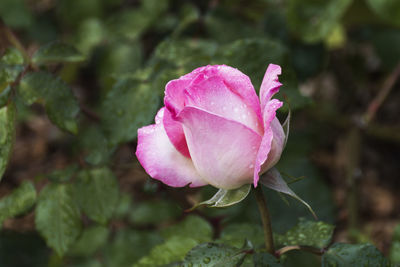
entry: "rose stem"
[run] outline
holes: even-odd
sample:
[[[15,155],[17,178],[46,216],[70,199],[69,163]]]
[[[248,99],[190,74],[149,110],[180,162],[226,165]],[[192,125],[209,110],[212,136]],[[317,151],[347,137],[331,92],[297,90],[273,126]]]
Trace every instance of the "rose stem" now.
[[[259,185],[260,186],[254,188],[254,191],[261,217],[263,226],[264,236],[266,251],[271,254],[274,255],[275,251],[274,246],[273,237],[270,218],[269,211],[267,206],[266,199],[264,196],[261,186]]]

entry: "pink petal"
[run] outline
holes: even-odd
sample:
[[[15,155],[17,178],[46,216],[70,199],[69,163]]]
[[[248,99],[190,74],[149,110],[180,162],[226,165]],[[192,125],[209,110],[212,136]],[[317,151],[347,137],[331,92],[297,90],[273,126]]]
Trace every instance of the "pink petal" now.
[[[253,109],[260,121],[262,121],[261,113],[260,102],[253,86],[249,77],[237,69],[224,65],[220,65],[219,70],[220,75],[224,80],[225,84],[236,94],[240,96],[245,103],[252,109]]]
[[[244,184],[252,182],[253,171],[257,150],[261,141],[261,136],[251,129],[244,125],[236,121],[230,120],[195,107],[186,106],[177,117],[182,123],[190,153],[193,162],[198,172],[206,182],[218,188],[227,189],[232,189],[237,188]]]
[[[260,89],[260,94],[261,110],[265,110],[265,105],[269,102],[272,96],[279,91],[279,89],[282,84],[279,82],[278,77],[281,73],[281,67],[278,65],[273,64],[269,64],[269,65],[264,76]]]
[[[263,112],[264,122],[264,134],[262,138],[261,144],[259,148],[255,162],[254,175],[254,186],[257,186],[262,165],[267,161],[270,152],[273,145],[274,131],[273,129],[278,128],[275,124],[273,128],[271,125],[273,121],[276,117],[276,110],[280,108],[284,104],[278,100],[274,99],[267,103],[265,107]],[[270,156],[275,160],[277,156],[275,154]],[[277,142],[280,137],[280,136],[281,135],[277,136]],[[264,168],[263,171],[267,171]],[[279,130],[275,130],[277,132]],[[283,147],[283,141],[282,144]]]
[[[174,146],[180,153],[186,157],[190,158],[190,154],[187,145],[185,137],[181,123],[173,119],[171,114],[168,109],[164,109],[164,116],[163,120],[164,128],[169,139]]]
[[[171,142],[179,152],[185,156],[190,158],[190,157],[182,127],[179,122],[176,122],[174,118],[183,108],[185,104],[185,97],[184,93],[185,89],[189,86],[196,77],[205,67],[201,67],[196,69],[190,73],[183,76],[178,79],[169,81],[166,86],[165,91],[164,103],[166,108],[164,113],[164,117],[163,121],[165,130]]]
[[[271,148],[266,161],[265,162],[261,167],[261,169],[260,173],[263,173],[268,170],[276,164],[279,160],[283,150],[284,146],[285,138],[285,134],[281,124],[277,118],[275,117],[271,123],[270,125],[272,132],[273,137],[271,145]]]
[[[235,93],[228,88],[223,78],[217,73],[209,73],[213,70],[218,70],[215,66],[213,69],[209,68],[207,72],[200,73],[192,83],[185,91],[185,106],[192,106],[220,116],[230,120],[234,120],[243,124],[252,129],[261,135],[263,132],[263,127],[255,111],[245,102],[241,96]]]
[[[196,187],[206,185],[194,167],[193,162],[177,151],[170,141],[164,129],[162,117],[163,119],[164,108],[161,108],[156,117],[156,124],[143,127],[138,130],[138,143],[136,153],[137,158],[147,173],[153,178],[159,180],[168,185],[174,187],[182,187],[188,185],[191,187]]]
[[[190,73],[180,77],[179,79],[172,80],[168,82],[165,89],[165,93],[164,102],[165,106],[171,113],[174,118],[184,107],[184,90],[189,86],[199,73],[200,73],[209,66],[204,66],[206,67],[201,67],[194,70]]]

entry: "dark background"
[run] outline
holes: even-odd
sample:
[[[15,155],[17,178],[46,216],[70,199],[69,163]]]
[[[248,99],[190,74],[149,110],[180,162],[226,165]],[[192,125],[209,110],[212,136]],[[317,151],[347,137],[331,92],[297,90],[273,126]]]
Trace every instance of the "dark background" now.
[[[59,130],[48,118],[40,102],[27,107],[16,97],[17,116],[16,139],[8,167],[0,184],[0,198],[8,195],[24,181],[32,180],[38,192],[47,184],[66,176],[66,171],[94,166],[108,166],[118,179],[118,202],[112,216],[100,227],[83,214],[82,221],[85,229],[95,227],[96,240],[88,243],[95,248],[88,252],[78,247],[61,259],[48,248],[35,229],[35,212],[33,207],[19,216],[4,220],[0,235],[0,266],[122,266],[130,266],[144,256],[158,240],[157,231],[182,220],[187,214],[182,211],[215,192],[214,188],[190,189],[170,188],[148,177],[134,156],[137,128],[152,123],[156,111],[161,107],[165,83],[205,64],[225,64],[238,68],[250,77],[257,91],[268,63],[281,64],[283,72],[280,99],[287,95],[293,115],[288,145],[277,167],[289,181],[299,177],[305,177],[289,186],[311,205],[321,220],[335,225],[334,242],[370,242],[395,262],[400,262],[400,240],[392,243],[393,231],[400,221],[399,193],[400,175],[400,81],[400,2],[393,0],[328,0],[324,1],[310,0],[196,1],[162,0],[0,0],[0,16],[3,21],[0,43],[0,55],[13,44],[5,34],[7,30],[13,32],[29,56],[44,44],[57,40],[74,45],[85,57],[85,61],[45,66],[46,70],[62,78],[71,88],[78,101],[81,110],[77,118],[79,133],[75,135]],[[239,205],[224,210],[202,209],[192,212],[206,219],[213,226],[213,236],[216,240],[227,225],[240,224],[260,224],[254,200],[251,196]],[[290,198],[288,206],[275,192],[267,191],[275,232],[281,233],[295,225],[299,217],[312,218],[305,207]],[[286,103],[278,116],[284,121],[288,108]],[[144,230],[150,236],[140,236]],[[295,262],[299,266],[302,255]]]

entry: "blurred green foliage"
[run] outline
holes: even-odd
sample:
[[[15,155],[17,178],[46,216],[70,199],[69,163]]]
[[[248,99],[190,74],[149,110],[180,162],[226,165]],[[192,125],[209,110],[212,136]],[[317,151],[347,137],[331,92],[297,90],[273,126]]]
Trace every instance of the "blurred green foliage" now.
[[[29,181],[25,181],[16,189],[9,195],[0,199],[0,222],[2,223],[5,219],[13,217],[17,215],[22,214],[31,208],[35,204],[36,200],[36,191],[33,184]]]
[[[153,122],[157,110],[162,106],[165,83],[206,64],[226,64],[237,68],[249,76],[257,92],[269,63],[281,64],[283,73],[279,80],[284,84],[277,98],[288,100],[295,116],[313,108],[315,114],[322,110],[312,99],[307,83],[324,74],[331,62],[341,71],[358,78],[358,87],[368,84],[366,73],[390,72],[400,62],[400,2],[396,0],[256,0],[252,1],[226,0],[185,1],[181,0],[0,0],[0,180],[6,172],[4,183],[11,184],[10,190],[0,198],[0,223],[17,216],[34,215],[35,233],[22,233],[6,230],[0,231],[0,266],[97,266],[234,266],[241,263],[245,266],[331,266],[384,266],[388,262],[372,244],[331,244],[336,216],[331,187],[309,156],[315,145],[323,139],[313,121],[292,130],[287,147],[277,167],[292,189],[313,208],[321,221],[316,222],[301,203],[266,188],[264,192],[268,200],[277,247],[292,245],[312,246],[326,251],[322,257],[303,251],[288,251],[278,260],[263,250],[263,233],[257,208],[252,194],[236,205],[222,209],[200,208],[189,215],[183,212],[192,204],[209,198],[217,192],[209,186],[193,191],[168,189],[153,181],[141,182],[138,165],[133,155],[137,129]],[[11,156],[16,129],[22,129],[31,119],[45,114],[60,131],[54,145],[62,147],[66,159],[61,168],[51,165],[42,173],[34,173],[29,181],[15,181],[7,175],[6,168]],[[400,263],[400,239],[396,230],[391,247],[389,260]],[[367,92],[358,97],[357,88],[348,80],[344,80],[348,94],[362,103]],[[247,186],[240,194],[227,193],[230,203],[241,200],[249,194]],[[120,161],[116,155],[129,154],[129,164]],[[291,183],[292,178],[306,176],[303,180]],[[132,176],[132,184],[126,181],[126,175]],[[289,108],[286,104],[280,113],[286,113]]]
[[[15,120],[15,106],[11,103],[5,106],[0,109],[0,122],[2,126],[0,129],[0,142],[1,146],[0,151],[0,171],[1,179],[5,171],[7,166],[8,160],[10,156],[14,142]]]
[[[330,244],[333,232],[334,226],[321,222],[306,221],[301,218],[298,224],[282,235],[275,235],[277,246],[300,245],[308,246],[318,248],[325,248]]]
[[[373,245],[369,244],[359,244],[355,245],[340,243],[336,243],[323,255],[322,262],[323,266],[336,266],[340,265],[347,266],[355,266],[355,267],[368,265],[371,266],[389,266],[389,262],[383,256]]]

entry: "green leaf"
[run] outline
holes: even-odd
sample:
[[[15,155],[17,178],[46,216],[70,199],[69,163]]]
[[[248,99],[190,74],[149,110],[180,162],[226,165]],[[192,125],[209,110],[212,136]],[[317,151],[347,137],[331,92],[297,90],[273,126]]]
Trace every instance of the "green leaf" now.
[[[54,63],[75,62],[79,62],[85,60],[85,57],[74,47],[70,45],[57,41],[45,45],[41,47],[36,51],[32,57],[32,62],[39,65],[43,64]]]
[[[249,38],[258,37],[264,34],[262,30],[249,24],[244,20],[239,17],[235,14],[227,14],[226,12],[214,11],[210,10],[204,18],[204,23],[206,27],[208,35],[210,35],[211,39],[223,44],[233,42],[239,39],[245,38]]]
[[[315,214],[310,205],[299,197],[290,189],[285,181],[282,177],[279,172],[276,168],[272,168],[261,176],[259,182],[263,185],[269,188],[279,192],[287,194],[299,201],[308,208],[315,218],[317,218],[316,214]]]
[[[24,59],[21,53],[17,49],[13,48],[8,48],[3,55],[0,60],[0,91],[6,90],[6,87],[15,81],[19,75],[24,69],[23,62],[24,64]],[[2,96],[5,93],[1,92]]]
[[[74,185],[75,189],[76,198],[84,213],[91,219],[97,222],[104,224],[111,218],[118,202],[119,193],[117,180],[112,171],[104,167],[105,168],[100,168],[88,170],[84,170],[80,172]]]
[[[225,227],[222,231],[218,242],[231,245],[235,247],[240,248],[246,240],[250,241],[254,246],[258,246],[264,243],[264,238],[263,231],[260,225],[256,224],[243,223],[241,224],[230,224]]]
[[[379,266],[386,267],[390,266],[388,261],[376,247],[370,244],[352,244],[336,243],[331,246],[327,252],[325,252],[322,258],[322,267],[329,267],[340,266],[349,267]]]
[[[0,226],[4,220],[15,216],[24,213],[34,205],[36,201],[36,191],[34,185],[29,181],[24,181],[18,188],[12,191],[12,193],[0,199]]]
[[[130,221],[136,224],[142,225],[151,224],[157,224],[162,221],[167,221],[175,218],[181,215],[181,210],[176,203],[170,201],[164,200],[154,201],[142,202],[134,205],[131,212]]]
[[[33,73],[29,73],[23,77],[17,89],[19,95],[23,100],[25,104],[30,105],[41,100],[45,102],[46,111],[49,117],[49,119],[59,127],[72,133],[76,134],[78,130],[75,118],[79,111],[79,107],[78,103],[69,87],[60,79],[51,75],[50,73],[44,72],[37,72]]]
[[[156,246],[152,249],[148,255],[140,259],[137,263],[132,266],[135,267],[153,267],[162,266],[171,263],[183,260],[186,253],[188,253],[190,249],[198,244],[197,241],[189,237],[174,236],[166,241],[162,244]]]
[[[0,88],[0,108],[5,106],[8,102],[9,101],[12,89],[11,86],[7,86],[3,89]]]
[[[78,50],[85,54],[85,55],[89,55],[92,50],[98,45],[100,44],[104,37],[105,33],[103,24],[101,20],[91,17],[89,17],[79,24],[76,34],[74,43]]]
[[[199,266],[208,267],[219,267],[217,266],[232,267],[239,266],[242,261],[246,255],[246,253],[236,248],[221,244],[209,243],[204,243],[195,247],[186,255],[183,264],[180,266],[189,267],[201,267]]]
[[[116,232],[116,235],[113,241],[108,244],[104,249],[103,256],[104,254],[104,266],[123,267],[130,266],[134,263],[138,261],[143,256],[148,254],[154,246],[161,244],[163,241],[161,237],[157,233],[153,231],[133,230],[129,230],[123,229]]]
[[[74,175],[75,175],[78,170],[78,166],[77,164],[73,164],[69,166],[68,166],[63,169],[55,170],[49,174],[47,176],[48,179],[53,182],[65,182],[69,181],[72,177]]]
[[[128,79],[116,83],[116,84],[106,95],[100,106],[103,120],[102,124],[106,134],[109,138],[110,144],[116,144],[133,140],[137,135],[137,129],[152,122],[160,103],[160,98],[159,94],[154,92],[152,87],[148,84],[139,82],[134,80]]]
[[[266,267],[264,266],[271,267],[281,267],[283,266],[279,263],[277,258],[272,255],[268,253],[257,253],[253,255],[254,267]]]
[[[195,5],[186,3],[181,8],[181,15],[179,18],[179,24],[175,26],[173,32],[170,36],[178,36],[190,25],[196,22],[200,19],[200,12],[196,6]]]
[[[173,39],[169,39],[159,44],[152,57],[151,62],[156,67],[162,62],[166,62],[170,63],[167,68],[176,67],[180,69],[180,75],[174,78],[178,78],[178,77],[187,73],[200,66],[210,64],[214,57],[218,47],[216,43],[211,41],[199,40],[186,39],[180,40]]]
[[[73,197],[71,185],[65,184],[49,184],[41,191],[39,197],[36,209],[35,220],[36,227],[39,232],[44,238],[49,247],[53,248],[57,253],[60,256],[64,255],[75,242],[81,231],[81,223],[79,209]]]
[[[79,145],[81,149],[85,152],[85,161],[92,165],[96,165],[105,164],[109,159],[112,153],[116,147],[109,144],[105,135],[99,125],[94,125],[87,128],[82,129],[79,135]]]
[[[12,152],[12,148],[14,143],[15,121],[15,108],[12,104],[8,104],[10,105],[0,108],[0,181],[6,169],[9,158]]]
[[[68,252],[69,255],[76,256],[88,257],[92,255],[102,247],[106,244],[109,233],[109,229],[103,226],[94,226],[84,230],[82,234],[77,241],[71,248]]]
[[[177,224],[164,229],[161,231],[161,235],[166,239],[172,238],[174,236],[178,236],[185,237],[189,236],[200,243],[210,241],[212,238],[212,228],[210,224],[205,220],[198,216],[189,215],[181,222]]]
[[[112,36],[117,39],[122,39],[135,40],[150,26],[152,22],[152,18],[148,14],[141,12],[140,9],[133,8],[131,9],[126,9],[111,17],[108,22],[108,27],[107,32]]]
[[[324,248],[328,246],[331,241],[333,233],[334,227],[333,225],[322,222],[308,221],[301,217],[298,224],[283,235],[277,234],[274,235],[277,246],[282,246],[299,245],[315,247],[320,248]]]
[[[395,228],[392,239],[392,242],[389,254],[389,258],[392,263],[396,264],[400,264],[400,224],[398,224]]]
[[[380,18],[384,20],[392,23],[395,25],[400,26],[400,2],[396,0],[368,0],[366,1],[370,7]]]
[[[132,205],[132,195],[126,192],[121,192],[119,198],[117,206],[114,213],[113,212],[113,217],[117,219],[121,219],[126,217],[129,213],[131,209]]]
[[[140,8],[136,8],[126,9],[111,17],[108,23],[108,29],[109,35],[114,38],[121,39],[135,40],[148,28],[155,22],[157,22],[161,15],[167,10],[168,6],[168,0],[148,0],[142,2],[142,6]]]
[[[389,254],[389,258],[392,263],[395,264],[400,264],[400,241],[396,241],[392,242]]]
[[[3,88],[12,83],[16,80],[19,74],[23,71],[24,67],[21,65],[11,65],[5,64],[0,62],[0,88]]]
[[[329,0],[325,1],[305,0],[290,0],[287,4],[287,18],[289,29],[304,41],[310,43],[314,43],[323,40],[331,33],[335,26],[339,23],[341,18],[349,6],[352,2],[352,0]]]
[[[98,76],[103,87],[107,89],[111,88],[116,79],[128,77],[133,73],[141,66],[143,59],[143,50],[142,46],[140,42],[134,42],[126,43],[120,42],[116,42],[108,45],[104,50],[100,62],[98,70]]]
[[[210,199],[197,204],[190,209],[191,210],[195,209],[200,206],[205,205],[209,207],[213,207],[220,208],[231,206],[236,204],[242,201],[242,200],[246,198],[249,193],[251,188],[251,184],[248,184],[244,185],[239,188],[231,190],[219,189],[214,196]]]
[[[24,58],[22,54],[18,49],[11,47],[12,48],[7,48],[0,60],[1,63],[12,65],[20,65],[24,64]]]

